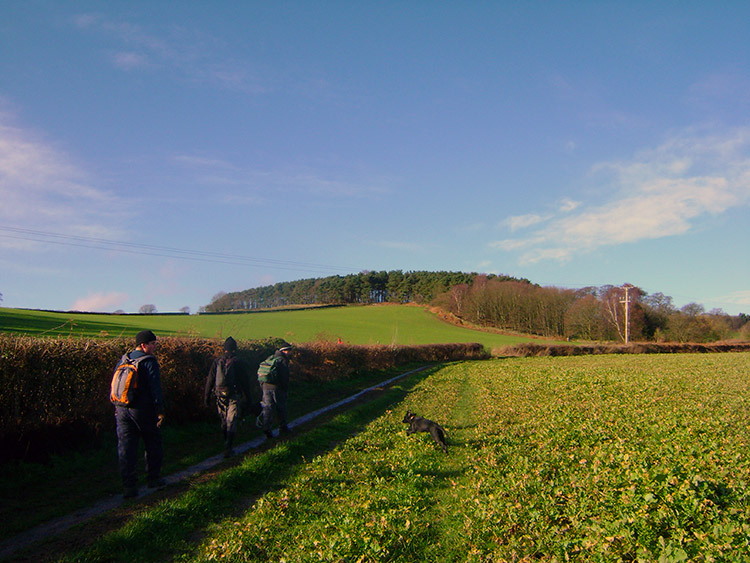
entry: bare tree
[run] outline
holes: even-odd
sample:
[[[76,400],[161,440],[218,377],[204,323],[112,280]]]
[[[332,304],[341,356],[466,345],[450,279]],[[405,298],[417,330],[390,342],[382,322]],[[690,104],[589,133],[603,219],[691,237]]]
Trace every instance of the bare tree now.
[[[190,315],[190,307],[188,306],[184,306],[178,310],[182,313]]]
[[[689,303],[681,308],[681,312],[685,314],[690,317],[696,317],[703,314],[705,311],[704,305],[692,302],[694,303]]]
[[[566,336],[579,338],[587,340],[596,340],[601,338],[601,324],[602,318],[600,312],[600,306],[595,296],[587,293],[584,297],[578,299],[572,303],[566,312],[565,317],[565,332]]]
[[[155,314],[157,311],[156,306],[152,304],[143,304],[139,309],[139,313],[144,314]]]
[[[469,292],[469,288],[468,284],[463,283],[461,284],[457,284],[450,288],[450,295],[453,300],[453,304],[455,308],[456,315],[460,317],[463,312],[463,304],[466,297]]]
[[[673,313],[675,309],[672,303],[672,296],[667,296],[660,292],[659,292],[642,297],[641,301],[645,306],[649,307],[658,313],[667,314]]]
[[[600,298],[602,310],[602,315],[608,325],[616,330],[617,334],[622,341],[625,341],[624,320],[624,315],[621,306],[620,301],[624,294],[624,290],[616,286],[606,285],[601,287],[600,292]]]

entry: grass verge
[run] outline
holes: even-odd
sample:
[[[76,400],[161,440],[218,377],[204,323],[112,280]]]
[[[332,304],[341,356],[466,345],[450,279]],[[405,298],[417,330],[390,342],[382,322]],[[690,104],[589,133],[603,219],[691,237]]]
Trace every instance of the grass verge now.
[[[86,507],[107,496],[121,493],[121,484],[117,466],[116,437],[112,432],[102,437],[101,442],[85,450],[54,457],[46,464],[37,463],[13,462],[0,466],[0,519],[4,524],[0,529],[0,540],[4,540],[51,519],[63,516]],[[163,430],[165,457],[164,474],[171,474],[191,466],[222,451],[221,435],[217,416],[216,423],[197,423],[181,426],[166,425]],[[289,411],[292,419],[352,395],[367,387],[409,370],[416,366],[404,366],[400,368],[364,374],[355,377],[324,382],[299,381],[290,392]],[[235,443],[239,444],[252,439],[260,434],[250,417],[240,424]],[[143,477],[143,466],[138,472]]]
[[[107,534],[88,549],[62,557],[60,561],[160,561],[172,559],[191,550],[196,538],[206,534],[227,515],[247,507],[248,500],[281,487],[304,467],[308,460],[360,431],[386,408],[403,397],[410,383],[395,385],[385,390],[376,398],[348,411],[335,416],[326,422],[289,440],[281,441],[272,448],[257,454],[247,456],[240,465],[224,471],[208,483],[198,484],[176,499],[167,501],[135,515],[133,519],[120,529]],[[422,373],[409,377],[412,383],[428,374]]]

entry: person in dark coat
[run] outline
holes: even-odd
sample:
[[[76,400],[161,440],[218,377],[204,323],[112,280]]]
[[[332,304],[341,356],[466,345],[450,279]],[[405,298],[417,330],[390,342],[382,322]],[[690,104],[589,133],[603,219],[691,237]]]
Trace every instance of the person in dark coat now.
[[[276,383],[259,382],[262,392],[262,399],[261,403],[262,411],[257,420],[257,426],[263,430],[267,438],[273,438],[272,425],[275,414],[278,419],[281,434],[288,434],[292,432],[288,425],[287,414],[287,400],[290,376],[289,361],[288,355],[291,350],[291,345],[285,345],[274,352],[274,358],[278,360],[276,366]]]
[[[248,408],[252,411],[249,371],[246,363],[239,358],[236,353],[238,347],[236,342],[230,335],[223,344],[224,354],[213,361],[207,377],[204,394],[204,403],[208,407],[211,394],[215,395],[217,409],[221,422],[222,433],[224,440],[224,458],[234,456],[233,443],[237,430],[237,425],[243,414],[243,409]],[[261,410],[258,406],[255,415]]]
[[[143,439],[145,447],[145,467],[147,475],[147,484],[149,488],[163,488],[167,483],[161,476],[163,457],[163,448],[160,428],[165,418],[164,404],[161,386],[159,365],[155,355],[159,344],[153,332],[149,330],[143,330],[136,335],[136,348],[125,356],[131,360],[142,359],[138,364],[137,375],[138,379],[137,390],[131,407],[115,406],[115,413],[118,443],[118,451],[119,467],[124,488],[124,498],[132,498],[138,495],[137,463],[139,441]],[[118,366],[124,362],[121,358]]]

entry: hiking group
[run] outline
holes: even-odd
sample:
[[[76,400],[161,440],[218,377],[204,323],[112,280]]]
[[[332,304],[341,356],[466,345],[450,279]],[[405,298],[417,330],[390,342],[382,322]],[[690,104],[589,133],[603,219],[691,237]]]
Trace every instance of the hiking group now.
[[[161,388],[160,367],[155,355],[158,348],[158,340],[151,330],[143,330],[136,335],[136,348],[122,356],[115,369],[110,388],[110,400],[115,408],[119,468],[124,489],[123,498],[132,498],[138,495],[137,458],[139,442],[143,439],[145,450],[145,466],[147,486],[152,489],[163,488],[167,483],[161,476],[163,453],[161,432],[160,428],[165,418],[164,401]],[[222,355],[213,360],[205,383],[204,404],[209,407],[211,395],[214,395],[221,426],[225,459],[234,455],[233,445],[239,421],[248,414],[255,417],[256,424],[269,440],[275,437],[272,430],[274,419],[278,419],[280,434],[292,433],[287,418],[287,399],[289,383],[289,352],[292,346],[285,344],[260,363],[257,376],[262,395],[261,402],[253,402],[249,364],[237,355],[238,343],[230,336],[224,342]]]

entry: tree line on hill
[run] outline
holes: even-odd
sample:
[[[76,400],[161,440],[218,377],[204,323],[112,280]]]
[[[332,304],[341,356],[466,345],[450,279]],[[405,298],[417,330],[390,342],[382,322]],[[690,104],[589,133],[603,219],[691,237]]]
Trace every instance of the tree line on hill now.
[[[650,294],[630,284],[572,289],[539,286],[527,280],[501,275],[455,272],[397,271],[366,271],[346,276],[334,276],[279,283],[237,292],[217,294],[203,310],[209,312],[245,311],[294,305],[333,304],[410,303],[434,305],[452,315],[456,321],[486,327],[551,337],[605,341],[647,341],[708,342],[728,339],[734,336],[750,339],[750,315],[730,316],[719,309],[706,312],[702,305],[693,302],[678,309],[673,305],[672,298],[661,293]]]
[[[357,274],[342,276],[338,275],[321,278],[312,278],[289,282],[281,282],[276,284],[229,293],[222,292],[214,296],[210,304],[201,309],[206,312],[220,312],[274,308],[293,305],[332,304],[367,304],[391,302],[396,303],[428,303],[455,285],[472,283],[477,273],[416,271],[408,272],[398,271],[364,271]],[[512,280],[530,284],[528,280],[502,276],[488,275],[488,279]]]

